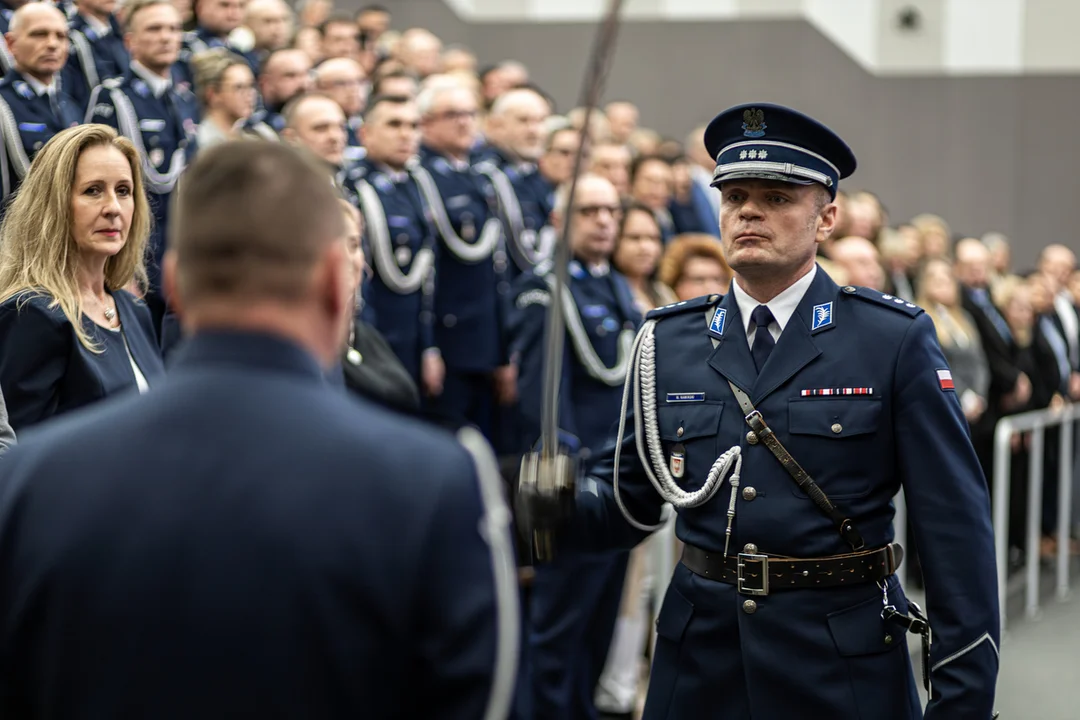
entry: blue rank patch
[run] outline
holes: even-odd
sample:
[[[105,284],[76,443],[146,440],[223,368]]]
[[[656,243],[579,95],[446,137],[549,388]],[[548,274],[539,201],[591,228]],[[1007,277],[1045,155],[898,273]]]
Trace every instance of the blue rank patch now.
[[[387,217],[387,222],[389,227],[398,228],[404,228],[409,226],[410,224],[409,218],[402,216],[396,216],[392,215]]]
[[[668,403],[699,402],[704,402],[705,398],[705,392],[684,392],[682,393],[667,393],[666,398]]]
[[[570,262],[569,267],[569,272],[571,276],[577,279],[582,279],[586,276],[586,272],[578,261],[575,260]]]
[[[608,314],[608,308],[604,305],[586,305],[581,309],[582,316],[588,318],[593,318],[602,317]]]
[[[820,304],[813,307],[812,331],[832,324],[833,316],[833,302]]]
[[[21,132],[44,132],[47,128],[46,124],[42,123],[32,123],[24,122],[18,124],[18,130]]]
[[[722,336],[723,334],[726,317],[726,309],[722,308],[717,308],[710,323],[709,332],[717,336]]]

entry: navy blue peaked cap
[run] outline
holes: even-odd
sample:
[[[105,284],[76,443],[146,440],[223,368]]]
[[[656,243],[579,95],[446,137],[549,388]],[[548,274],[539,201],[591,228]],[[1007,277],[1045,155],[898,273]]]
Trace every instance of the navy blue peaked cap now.
[[[724,111],[714,118],[705,131],[704,144],[717,165],[712,182],[713,187],[731,179],[758,178],[807,185],[819,182],[828,189],[832,197],[836,196],[839,180],[852,174],[856,167],[856,159],[847,144],[829,128],[812,118],[787,107],[773,104],[760,103],[737,106]]]

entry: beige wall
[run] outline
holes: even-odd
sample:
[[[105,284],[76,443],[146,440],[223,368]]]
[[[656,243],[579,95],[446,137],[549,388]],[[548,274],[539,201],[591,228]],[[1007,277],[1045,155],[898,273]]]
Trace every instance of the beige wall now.
[[[849,189],[868,188],[880,193],[895,219],[905,219],[923,211],[946,216],[956,231],[971,235],[999,229],[1014,239],[1018,264],[1030,266],[1038,249],[1049,242],[1063,242],[1080,251],[1080,134],[1075,129],[1080,112],[1080,78],[1074,76],[962,78],[877,78],[868,74],[805,21],[764,21],[626,24],[621,29],[618,51],[608,84],[606,99],[627,98],[640,104],[644,124],[681,139],[689,129],[730,105],[761,100],[791,105],[828,123],[850,143],[859,160],[859,170],[844,186]],[[568,24],[464,24],[439,0],[383,0],[394,13],[395,28],[419,25],[431,28],[448,42],[461,42],[475,49],[483,64],[507,58],[518,58],[532,68],[534,80],[549,91],[565,111],[577,103],[592,26]]]

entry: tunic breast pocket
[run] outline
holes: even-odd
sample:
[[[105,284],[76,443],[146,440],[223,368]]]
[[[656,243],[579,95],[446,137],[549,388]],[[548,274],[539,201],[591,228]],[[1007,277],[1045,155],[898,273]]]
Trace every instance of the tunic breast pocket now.
[[[873,398],[848,399],[836,398],[794,399],[789,402],[789,432],[792,437],[788,447],[795,459],[799,461],[831,499],[851,498],[864,496],[870,491],[875,469],[882,460],[877,435],[882,409],[882,400]],[[796,485],[792,484],[792,490],[797,496],[809,499]]]
[[[710,469],[720,453],[718,449],[718,436],[724,403],[708,402],[664,404],[658,407],[658,424],[666,463],[670,472],[685,486],[695,489],[704,484]],[[681,478],[678,473],[680,461],[684,466]]]

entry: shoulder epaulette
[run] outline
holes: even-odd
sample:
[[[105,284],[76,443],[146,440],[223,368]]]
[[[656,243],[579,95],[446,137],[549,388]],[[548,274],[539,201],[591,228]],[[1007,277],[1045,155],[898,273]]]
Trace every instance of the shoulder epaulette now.
[[[866,300],[892,309],[912,317],[916,316],[923,312],[922,308],[915,304],[898,297],[865,287],[849,285],[842,287],[842,294]]]
[[[682,301],[659,307],[647,313],[646,319],[657,319],[671,316],[694,310],[701,310],[719,303],[723,296],[716,294],[697,297],[690,300]]]

